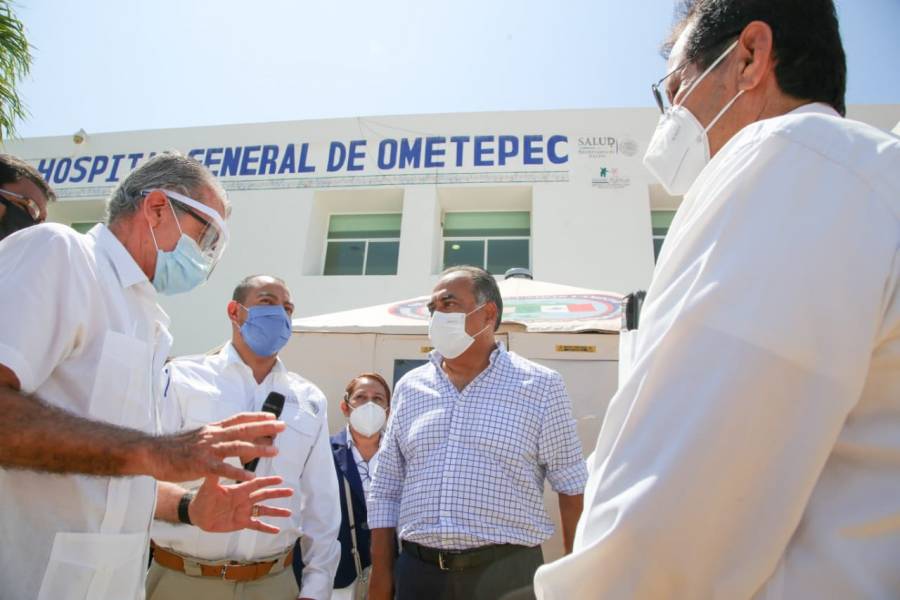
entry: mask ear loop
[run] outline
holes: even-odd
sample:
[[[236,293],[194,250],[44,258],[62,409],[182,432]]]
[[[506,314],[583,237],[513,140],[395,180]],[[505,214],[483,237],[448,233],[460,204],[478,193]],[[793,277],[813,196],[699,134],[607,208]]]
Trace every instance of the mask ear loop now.
[[[708,134],[711,129],[731,106],[743,95],[746,90],[740,90],[735,97],[724,106],[704,130],[704,134]]]
[[[167,202],[173,215],[173,218],[179,230],[180,234],[179,239],[184,236],[184,234],[179,222],[176,214],[172,205],[171,201],[167,199]],[[154,242],[154,244],[158,252],[160,251],[152,226],[148,222],[148,226],[150,230],[151,236]]]

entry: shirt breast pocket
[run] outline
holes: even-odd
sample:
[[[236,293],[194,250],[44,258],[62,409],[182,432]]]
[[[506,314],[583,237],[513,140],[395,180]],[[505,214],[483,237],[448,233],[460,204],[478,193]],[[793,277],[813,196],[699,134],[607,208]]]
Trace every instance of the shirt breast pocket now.
[[[151,350],[149,343],[114,331],[106,331],[91,396],[89,411],[92,417],[111,423],[146,431],[150,430],[153,417],[154,404],[150,389]]]
[[[276,443],[280,453],[273,460],[274,473],[284,478],[286,484],[295,485],[302,472],[322,425],[317,418],[295,408],[291,413],[284,414],[280,417],[287,425],[284,431],[277,436]]]

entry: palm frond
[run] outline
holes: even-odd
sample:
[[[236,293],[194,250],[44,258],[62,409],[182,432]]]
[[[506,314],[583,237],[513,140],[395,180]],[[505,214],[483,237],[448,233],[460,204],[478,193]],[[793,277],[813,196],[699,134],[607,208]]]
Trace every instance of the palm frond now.
[[[8,0],[0,0],[0,139],[6,139],[16,134],[15,122],[26,117],[27,111],[18,95],[16,87],[19,81],[30,72],[31,60],[31,47],[26,38],[23,24],[15,15]]]

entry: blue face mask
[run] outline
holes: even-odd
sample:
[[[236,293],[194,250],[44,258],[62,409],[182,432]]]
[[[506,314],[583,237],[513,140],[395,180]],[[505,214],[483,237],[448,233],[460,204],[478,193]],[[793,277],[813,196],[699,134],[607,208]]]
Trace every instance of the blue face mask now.
[[[201,253],[195,241],[183,233],[173,251],[158,250],[155,274],[152,282],[157,291],[166,295],[171,295],[187,292],[202,284],[206,280],[210,265]]]
[[[240,329],[241,334],[244,340],[253,352],[259,356],[273,356],[284,347],[291,337],[291,321],[282,305],[258,305],[247,308],[242,306],[248,313],[248,317]]]
[[[183,232],[176,217],[175,222],[179,229],[181,235],[174,249],[170,251],[161,251],[157,243],[151,227],[151,234],[157,249],[157,257],[155,271],[152,283],[158,292],[165,295],[170,295],[188,292],[203,283],[208,277],[211,266],[210,260],[203,255],[198,244]]]

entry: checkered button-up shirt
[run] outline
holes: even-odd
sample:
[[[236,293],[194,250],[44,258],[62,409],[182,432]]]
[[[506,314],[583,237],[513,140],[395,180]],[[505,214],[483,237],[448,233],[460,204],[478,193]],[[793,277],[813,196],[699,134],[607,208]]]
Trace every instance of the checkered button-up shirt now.
[[[408,373],[396,386],[393,405],[369,496],[368,521],[370,528],[397,528],[401,539],[444,550],[460,550],[499,542],[535,546],[552,536],[553,525],[544,508],[543,491],[545,478],[556,492],[571,495],[583,494],[587,472],[568,397],[560,374],[509,352],[500,343],[490,358],[490,365],[460,393],[441,369],[442,356],[433,351],[430,362]]]

